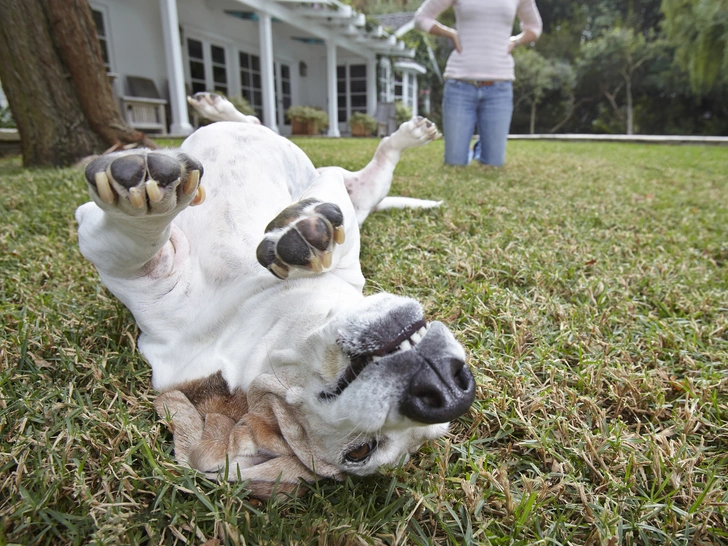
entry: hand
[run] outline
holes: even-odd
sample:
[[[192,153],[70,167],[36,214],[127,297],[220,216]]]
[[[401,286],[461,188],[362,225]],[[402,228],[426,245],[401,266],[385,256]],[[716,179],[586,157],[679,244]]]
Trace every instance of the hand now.
[[[508,46],[507,50],[508,54],[511,54],[513,50],[516,46],[520,45],[520,40],[518,36],[511,36]]]

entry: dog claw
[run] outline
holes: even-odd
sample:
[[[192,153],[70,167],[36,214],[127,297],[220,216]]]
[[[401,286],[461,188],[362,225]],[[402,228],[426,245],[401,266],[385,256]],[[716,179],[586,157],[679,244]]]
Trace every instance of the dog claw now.
[[[289,273],[288,269],[282,267],[275,263],[270,264],[270,270],[278,277],[282,279],[286,279],[287,278]]]
[[[340,245],[344,243],[345,239],[345,231],[343,226],[339,226],[335,228],[334,233],[334,239],[336,243]]]
[[[323,266],[324,269],[327,269],[331,267],[333,254],[332,252],[324,252],[321,258],[321,262]]]
[[[309,263],[312,269],[315,273],[320,273],[323,271],[324,267],[321,260],[316,256],[314,254],[309,261]]]
[[[157,203],[161,201],[164,197],[163,193],[159,189],[159,187],[156,181],[150,178],[145,184],[147,195],[151,203]]]
[[[183,187],[183,192],[187,195],[191,195],[195,190],[198,186],[201,174],[199,170],[195,169],[190,172],[188,179],[185,183]]]
[[[131,202],[134,207],[140,209],[145,207],[145,200],[144,195],[141,190],[142,189],[135,187],[129,188],[129,197]]]
[[[197,187],[197,193],[193,199],[190,203],[191,206],[196,206],[201,204],[205,201],[206,195],[206,191],[202,185]]]
[[[96,185],[97,190],[100,197],[105,203],[109,204],[113,204],[115,200],[115,197],[110,185],[108,177],[105,172],[97,172],[94,177]]]

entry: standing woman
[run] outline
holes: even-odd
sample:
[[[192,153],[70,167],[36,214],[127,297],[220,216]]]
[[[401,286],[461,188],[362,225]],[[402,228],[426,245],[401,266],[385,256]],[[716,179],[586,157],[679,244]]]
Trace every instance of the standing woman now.
[[[456,47],[448,59],[444,75],[446,79],[443,102],[443,133],[445,141],[445,164],[466,166],[470,160],[470,142],[476,125],[481,141],[476,144],[474,158],[487,165],[502,166],[505,161],[505,150],[513,109],[514,60],[510,52],[517,46],[535,41],[542,33],[542,21],[534,0],[425,0],[415,15],[416,27],[431,34],[449,38]],[[450,6],[454,7],[457,30],[440,24],[435,19]],[[522,33],[511,35],[516,15],[520,21]]]

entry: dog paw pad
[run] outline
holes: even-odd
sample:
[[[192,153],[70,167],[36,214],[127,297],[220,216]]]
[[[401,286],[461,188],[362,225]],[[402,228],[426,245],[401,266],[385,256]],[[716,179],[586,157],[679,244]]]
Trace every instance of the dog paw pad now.
[[[259,245],[257,251],[258,262],[282,280],[287,278],[292,267],[320,273],[331,267],[334,245],[343,243],[345,239],[343,224],[343,215],[338,206],[331,203],[323,203],[314,199],[307,199],[291,205],[285,209],[267,226],[265,238]]]
[[[203,168],[198,161],[184,153],[170,151],[154,152],[147,150],[136,150],[128,152],[120,152],[101,156],[93,161],[87,166],[85,174],[92,197],[98,197],[97,203],[108,210],[115,208],[126,214],[137,215],[144,213],[166,213],[184,206],[200,204],[204,199],[205,193],[200,183]]]

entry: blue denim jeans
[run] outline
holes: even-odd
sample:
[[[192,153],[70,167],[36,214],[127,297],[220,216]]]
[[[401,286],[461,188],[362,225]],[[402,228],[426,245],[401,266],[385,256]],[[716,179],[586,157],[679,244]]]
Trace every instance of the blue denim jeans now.
[[[513,109],[513,90],[511,81],[499,81],[489,86],[478,87],[460,80],[448,79],[445,84],[443,102],[443,134],[445,142],[445,163],[452,165],[467,165],[470,160],[470,144],[476,125],[480,136],[480,145],[473,158],[487,165],[502,166],[505,161],[505,150]]]

